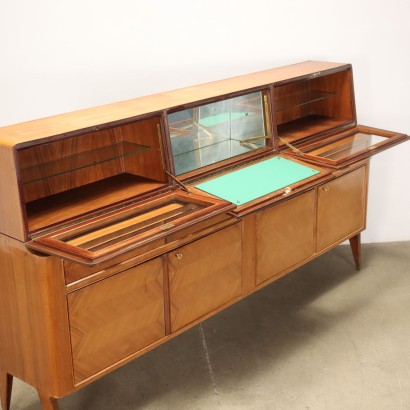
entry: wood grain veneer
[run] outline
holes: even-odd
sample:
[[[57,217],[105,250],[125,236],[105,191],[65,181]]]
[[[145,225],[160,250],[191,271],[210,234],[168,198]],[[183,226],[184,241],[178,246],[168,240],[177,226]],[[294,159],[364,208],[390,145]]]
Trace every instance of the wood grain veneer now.
[[[79,290],[68,295],[68,306],[70,321],[70,330],[73,354],[74,380],[77,383],[136,352],[142,348],[165,336],[164,311],[164,295],[162,257],[122,272],[105,280]]]
[[[317,252],[349,234],[349,232],[354,232],[365,228],[365,207],[367,191],[367,178],[366,167],[362,167],[323,185],[318,188],[317,238]]]
[[[72,367],[67,308],[65,300],[65,291],[64,274],[61,259],[50,257],[41,257],[29,254],[23,243],[0,234],[1,295],[0,300],[0,370],[2,374],[7,373],[19,378],[54,397],[61,397],[72,391]]]
[[[43,410],[58,410],[57,399],[79,389],[163,343],[348,239],[351,245],[356,267],[360,268],[360,232],[365,228],[369,153],[344,160],[334,168],[332,164],[318,165],[314,158],[301,155],[291,160],[304,164],[309,161],[320,174],[239,207],[208,195],[199,196],[196,188],[181,186],[172,176],[174,169],[167,119],[168,113],[257,91],[266,95],[264,120],[272,135],[266,148],[184,174],[184,182],[211,177],[280,153],[286,158],[294,155],[278,141],[277,135],[311,148],[328,138],[332,141],[355,128],[356,120],[351,65],[336,63],[307,62],[44,119],[0,128],[0,398],[4,408],[9,408],[13,376],[17,377],[37,388]],[[389,137],[389,142],[370,151],[375,153],[408,139],[406,135],[382,131]],[[130,145],[146,146],[137,154],[128,156]]]
[[[135,99],[97,107],[15,125],[0,128],[0,144],[11,147],[17,144],[22,144],[46,137],[70,133],[104,124],[132,118],[149,113],[152,113],[173,107],[182,106],[191,103],[262,86],[268,85],[294,77],[306,76],[327,70],[336,70],[349,65],[338,63],[311,61],[271,69],[218,81],[161,93]]]
[[[235,298],[241,295],[242,288],[241,269],[241,231],[240,224],[232,226],[186,246],[177,249],[168,255],[170,298],[171,328],[173,332]]]
[[[315,218],[315,210],[316,195],[315,190],[311,190],[301,195],[281,204],[258,213],[256,221],[256,240],[257,246],[256,257],[257,285],[271,277],[276,275],[287,268],[309,257],[314,254]]]

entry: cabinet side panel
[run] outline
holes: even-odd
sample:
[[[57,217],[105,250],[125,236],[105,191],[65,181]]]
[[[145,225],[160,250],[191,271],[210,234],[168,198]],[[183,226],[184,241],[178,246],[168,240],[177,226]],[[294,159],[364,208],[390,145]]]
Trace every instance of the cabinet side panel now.
[[[239,223],[176,250],[168,255],[169,267],[171,326],[172,332],[209,313],[242,294],[242,279],[241,270],[242,262],[241,227]]]
[[[58,397],[66,395],[73,390],[71,356],[66,305],[64,279],[61,260],[49,257],[39,257],[28,253],[23,244],[0,234],[0,370],[17,377],[45,393],[51,396]]]
[[[367,180],[366,167],[364,166],[358,169],[340,177],[318,188],[317,238],[317,252],[328,246],[365,228],[366,192],[366,182]]]
[[[0,232],[20,240],[25,240],[25,232],[23,215],[18,186],[13,150],[11,147],[0,146],[0,228]]]
[[[303,260],[314,254],[314,232],[315,210],[315,191],[312,190],[302,195],[288,201],[278,206],[265,210],[257,214],[257,284],[259,284],[267,279],[276,275]]]
[[[80,382],[110,366],[115,364],[165,336],[163,281],[163,270],[161,257],[125,271],[114,276],[79,290],[68,295],[68,300],[74,367],[74,378],[76,383]]]

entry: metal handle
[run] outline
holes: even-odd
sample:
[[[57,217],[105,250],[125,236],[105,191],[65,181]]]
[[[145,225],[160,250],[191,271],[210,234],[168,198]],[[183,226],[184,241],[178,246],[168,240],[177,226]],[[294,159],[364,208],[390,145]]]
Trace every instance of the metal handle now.
[[[326,186],[322,187],[322,190],[326,192],[327,192],[331,189],[330,188],[329,186]]]
[[[175,255],[176,259],[181,260],[183,257],[184,256],[180,253],[175,253]]]

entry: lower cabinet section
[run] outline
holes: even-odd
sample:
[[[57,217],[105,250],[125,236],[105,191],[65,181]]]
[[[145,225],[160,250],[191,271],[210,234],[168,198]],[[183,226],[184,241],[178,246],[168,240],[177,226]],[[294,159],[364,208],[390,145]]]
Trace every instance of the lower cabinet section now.
[[[314,254],[363,228],[365,223],[366,179],[366,168],[362,167],[319,187],[273,207],[265,209],[252,216],[253,226],[249,231],[241,229],[242,223],[238,222],[168,253],[73,292],[67,295],[75,384],[79,383],[165,337],[169,324],[171,333],[219,309],[242,295],[242,275],[252,284],[257,286],[291,268],[295,265],[314,256]],[[251,241],[253,251],[243,257],[242,241]],[[249,268],[242,271],[244,265]]]
[[[165,336],[164,313],[163,269],[162,258],[157,258],[74,292],[68,295],[68,303],[75,383],[80,382],[136,352],[146,346]]]
[[[257,285],[287,269],[293,265],[313,255],[314,251],[315,200],[315,191],[312,190],[308,192],[274,207],[264,210],[257,214],[256,219],[256,281]]]
[[[168,255],[170,298],[171,330],[173,332],[241,295],[242,285],[241,270],[242,262],[241,231],[239,223],[177,249]]]
[[[317,233],[317,252],[351,235],[358,230],[364,229],[365,225],[366,193],[366,184],[367,178],[366,171],[366,167],[361,167],[334,180],[318,188]]]

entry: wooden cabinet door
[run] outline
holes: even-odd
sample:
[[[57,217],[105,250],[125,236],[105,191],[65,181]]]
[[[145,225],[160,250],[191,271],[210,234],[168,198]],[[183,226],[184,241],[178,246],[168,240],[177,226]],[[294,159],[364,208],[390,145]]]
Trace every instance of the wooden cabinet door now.
[[[342,176],[331,182],[318,187],[317,239],[317,252],[341,240],[351,237],[354,233],[364,229],[365,225],[366,197],[366,183],[367,179],[365,166]]]
[[[112,365],[165,336],[163,284],[163,267],[161,258],[157,258],[74,292],[68,295],[68,303],[73,359],[75,384]]]
[[[227,303],[233,299],[241,295],[242,282],[241,277],[241,233],[240,224],[236,224],[197,241],[177,249],[168,255],[169,269],[171,331],[175,331],[195,320],[211,312]]]
[[[256,230],[257,251],[256,264],[256,280],[258,284],[284,271],[299,262],[313,255],[314,249],[315,196],[315,191],[313,190],[272,208],[267,209],[257,214],[256,221],[257,225]]]

